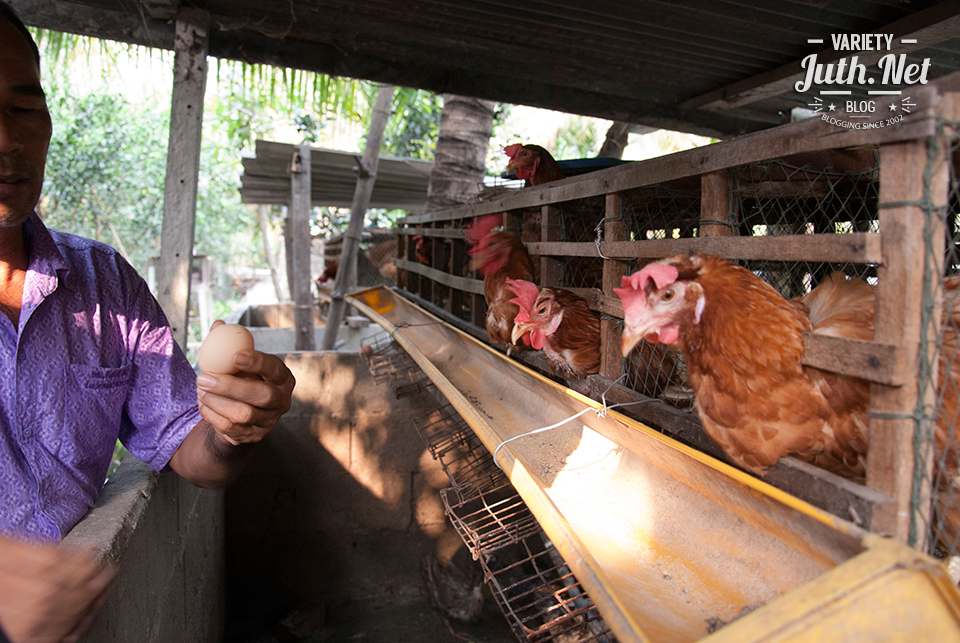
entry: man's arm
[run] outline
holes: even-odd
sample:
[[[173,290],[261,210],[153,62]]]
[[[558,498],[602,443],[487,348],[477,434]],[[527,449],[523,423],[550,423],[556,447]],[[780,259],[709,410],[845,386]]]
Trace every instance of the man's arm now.
[[[237,477],[242,469],[254,445],[265,437],[290,407],[295,380],[292,374],[278,357],[253,350],[243,350],[234,355],[234,363],[241,370],[235,375],[202,373],[197,379],[197,394],[202,419],[187,436],[170,461],[170,465],[181,477],[198,486],[211,488],[225,485]]]

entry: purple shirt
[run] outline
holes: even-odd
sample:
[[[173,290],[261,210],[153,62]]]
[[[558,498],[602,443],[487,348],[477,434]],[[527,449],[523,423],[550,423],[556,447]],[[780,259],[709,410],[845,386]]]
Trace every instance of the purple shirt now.
[[[113,248],[91,240],[47,230],[35,212],[23,226],[30,253],[18,330],[4,314],[0,318],[0,533],[57,542],[93,504],[103,484],[117,437],[133,455],[156,470],[163,469],[189,431],[200,421],[196,398],[195,373],[175,341],[162,310],[142,278]]]

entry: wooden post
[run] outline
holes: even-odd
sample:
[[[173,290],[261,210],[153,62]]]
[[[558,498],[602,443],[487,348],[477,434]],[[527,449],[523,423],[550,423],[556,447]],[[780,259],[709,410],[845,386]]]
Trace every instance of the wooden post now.
[[[259,225],[263,242],[265,257],[270,271],[271,277],[275,290],[278,302],[284,301],[283,292],[277,268],[277,258],[270,244],[268,206],[264,204],[258,204],[258,217]]]
[[[290,245],[293,254],[290,263],[293,273],[290,278],[291,294],[294,304],[295,350],[303,350],[310,351],[315,349],[313,297],[312,299],[310,218],[312,206],[311,195],[312,174],[311,169],[311,149],[309,145],[303,144],[294,154],[290,165],[291,179],[291,201],[289,225]],[[346,268],[341,264],[338,274]]]
[[[732,236],[730,226],[719,223],[728,220],[730,191],[729,186],[729,175],[726,169],[713,172],[706,173],[701,176],[701,222],[699,228],[699,237]]]
[[[942,273],[942,253],[935,241],[943,239],[944,230],[937,217],[932,231],[935,247],[931,256],[927,254],[924,241],[926,215],[921,207],[913,205],[880,208],[879,215],[883,262],[878,268],[878,283],[876,291],[875,341],[899,346],[903,352],[904,386],[898,387],[871,384],[867,486],[894,499],[893,506],[878,512],[870,526],[871,531],[890,535],[903,542],[923,549],[926,545],[926,527],[930,521],[930,462],[918,478],[915,474],[914,414],[919,402],[932,407],[935,403],[935,387],[929,387],[923,400],[919,400],[918,375],[925,268],[936,281]],[[917,202],[924,197],[924,172],[928,159],[926,140],[917,140],[880,146],[880,204]],[[948,168],[941,158],[929,187],[929,193],[936,205],[946,204]],[[911,516],[911,502],[915,493],[920,500],[917,515]],[[937,379],[935,366],[931,378]],[[919,479],[919,488],[915,488],[915,479]],[[939,315],[934,326],[939,329]],[[941,309],[937,300],[934,310]],[[932,351],[929,345],[922,349]]]
[[[622,375],[621,332],[617,319],[601,318],[601,358],[600,375],[614,381]],[[605,208],[604,241],[625,241],[627,237],[621,216],[621,198],[619,193],[606,194]],[[626,274],[625,264],[621,261],[610,259],[603,259],[602,289],[605,296],[614,297],[613,288],[621,286],[622,277]]]
[[[205,86],[207,69],[206,56],[208,48],[207,24],[210,17],[204,11],[184,10],[176,22],[174,72],[167,164],[166,170],[160,260],[157,277],[159,302],[171,326],[173,336],[183,350],[187,349],[189,322],[190,275],[192,261],[196,214],[197,190]]]
[[[463,240],[455,239],[448,240],[451,250],[451,256],[450,261],[451,273],[455,275],[462,275],[466,273],[467,261],[466,245]],[[463,291],[451,287],[449,291],[450,293],[450,312],[458,318],[463,319]],[[449,228],[453,226],[445,226]]]
[[[380,150],[385,126],[390,113],[390,107],[395,88],[393,85],[380,85],[373,109],[367,140],[359,169],[360,174],[355,189],[350,218],[341,253],[340,264],[332,291],[330,308],[321,346],[322,350],[333,350],[339,327],[342,321],[345,309],[344,294],[356,285],[356,260],[363,228],[363,224],[376,178]]]
[[[541,238],[542,242],[560,241],[562,237],[562,232],[560,228],[560,221],[559,212],[556,207],[548,205],[541,208]],[[562,273],[561,271],[562,265],[561,261],[554,257],[542,256],[540,260],[540,286],[560,287]]]

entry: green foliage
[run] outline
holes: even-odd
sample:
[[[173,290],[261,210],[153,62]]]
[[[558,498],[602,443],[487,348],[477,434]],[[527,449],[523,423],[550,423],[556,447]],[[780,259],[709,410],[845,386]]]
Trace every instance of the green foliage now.
[[[393,112],[384,131],[384,154],[404,158],[413,158],[427,160],[433,160],[438,134],[443,102],[442,97],[426,91],[403,88],[398,88],[394,95],[392,107]]]
[[[54,128],[49,151],[41,211],[50,227],[102,241],[120,249],[136,267],[143,269],[149,257],[159,254],[168,124],[168,114],[152,105],[131,106],[119,95],[102,93],[77,95],[65,78],[49,74],[46,86]]]
[[[572,116],[566,125],[557,131],[556,144],[553,154],[555,158],[563,159],[592,157],[597,153],[603,141],[597,130],[596,123],[593,119],[581,116]]]

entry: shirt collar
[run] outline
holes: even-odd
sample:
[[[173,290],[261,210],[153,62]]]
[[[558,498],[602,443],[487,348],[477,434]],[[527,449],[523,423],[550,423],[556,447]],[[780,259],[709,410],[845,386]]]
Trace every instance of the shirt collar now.
[[[75,289],[69,266],[52,235],[34,210],[24,225],[24,235],[27,242],[30,255],[28,271],[43,275],[47,279],[40,279],[37,285],[42,296],[48,295],[56,289],[58,278],[71,290]]]

